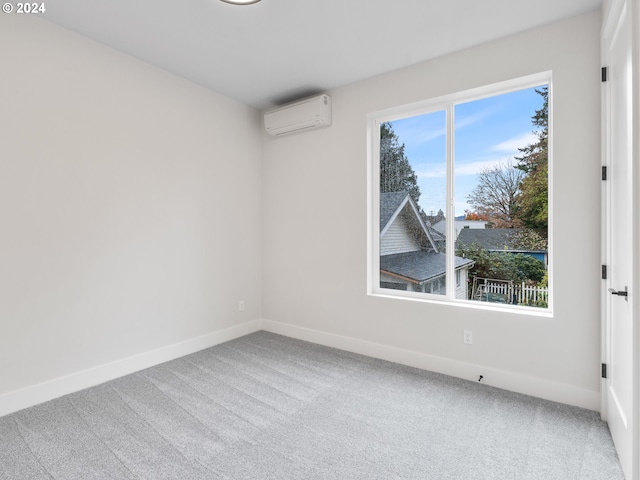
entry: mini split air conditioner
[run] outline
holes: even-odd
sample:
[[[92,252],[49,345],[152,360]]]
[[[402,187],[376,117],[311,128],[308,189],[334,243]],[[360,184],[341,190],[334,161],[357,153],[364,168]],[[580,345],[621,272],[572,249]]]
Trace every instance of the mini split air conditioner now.
[[[327,94],[323,94],[285,105],[269,111],[264,114],[264,122],[266,131],[271,135],[278,136],[316,128],[331,125],[331,99]]]

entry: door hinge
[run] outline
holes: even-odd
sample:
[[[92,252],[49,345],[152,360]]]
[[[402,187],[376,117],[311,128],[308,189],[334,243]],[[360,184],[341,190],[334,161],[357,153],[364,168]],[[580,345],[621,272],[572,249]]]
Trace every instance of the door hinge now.
[[[601,265],[601,278],[603,279],[607,279],[607,266],[605,265]]]
[[[601,169],[602,180],[604,181],[607,180],[607,168],[606,166],[602,166]]]
[[[607,364],[603,363],[601,365],[601,374],[602,378],[606,379],[607,377]]]
[[[608,79],[608,71],[607,67],[602,67],[601,70],[601,80],[602,82],[606,82]]]

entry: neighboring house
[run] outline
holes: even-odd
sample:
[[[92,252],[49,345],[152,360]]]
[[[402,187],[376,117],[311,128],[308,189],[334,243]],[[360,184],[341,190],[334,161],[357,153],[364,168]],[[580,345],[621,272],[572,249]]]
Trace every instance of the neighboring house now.
[[[446,257],[443,251],[445,240],[444,235],[427,226],[420,216],[419,209],[407,193],[403,192],[381,193],[380,204],[380,287],[385,288],[440,294],[444,294],[446,287],[445,275],[446,269]],[[456,298],[467,299],[468,280],[468,270],[475,263],[471,260],[455,256]]]
[[[457,239],[463,229],[486,229],[489,222],[481,220],[467,220],[455,218],[454,222],[455,226],[456,238]],[[445,235],[446,225],[446,219],[442,219],[433,224],[433,228],[439,232]]]
[[[490,252],[499,252],[520,253],[531,256],[543,262],[546,269],[548,264],[548,251],[545,249],[529,249],[520,247],[522,233],[526,232],[526,229],[472,229],[470,228],[461,230],[456,243],[457,247],[477,245]]]

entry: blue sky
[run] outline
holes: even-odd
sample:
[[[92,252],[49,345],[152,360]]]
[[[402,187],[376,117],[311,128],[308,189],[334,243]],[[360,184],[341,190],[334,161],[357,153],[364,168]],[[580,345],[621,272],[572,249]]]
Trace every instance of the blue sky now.
[[[536,141],[530,117],[543,106],[543,98],[535,92],[535,87],[484,99],[455,105],[455,216],[463,215],[464,211],[472,208],[466,203],[467,195],[473,190],[479,172],[484,168],[511,161],[515,155],[519,155],[518,149]],[[391,122],[401,144],[405,143],[405,153],[418,177],[418,184],[421,191],[420,203],[426,214],[435,213],[440,209],[445,210],[446,184],[446,123],[445,110]]]

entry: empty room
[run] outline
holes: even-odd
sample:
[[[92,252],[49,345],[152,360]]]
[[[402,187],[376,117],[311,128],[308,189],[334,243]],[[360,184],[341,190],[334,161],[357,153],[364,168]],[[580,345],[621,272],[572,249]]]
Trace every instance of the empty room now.
[[[640,480],[640,119],[640,2],[636,0],[447,1],[317,0],[56,0],[28,3],[6,0],[0,22],[0,480],[189,479],[479,479]]]

